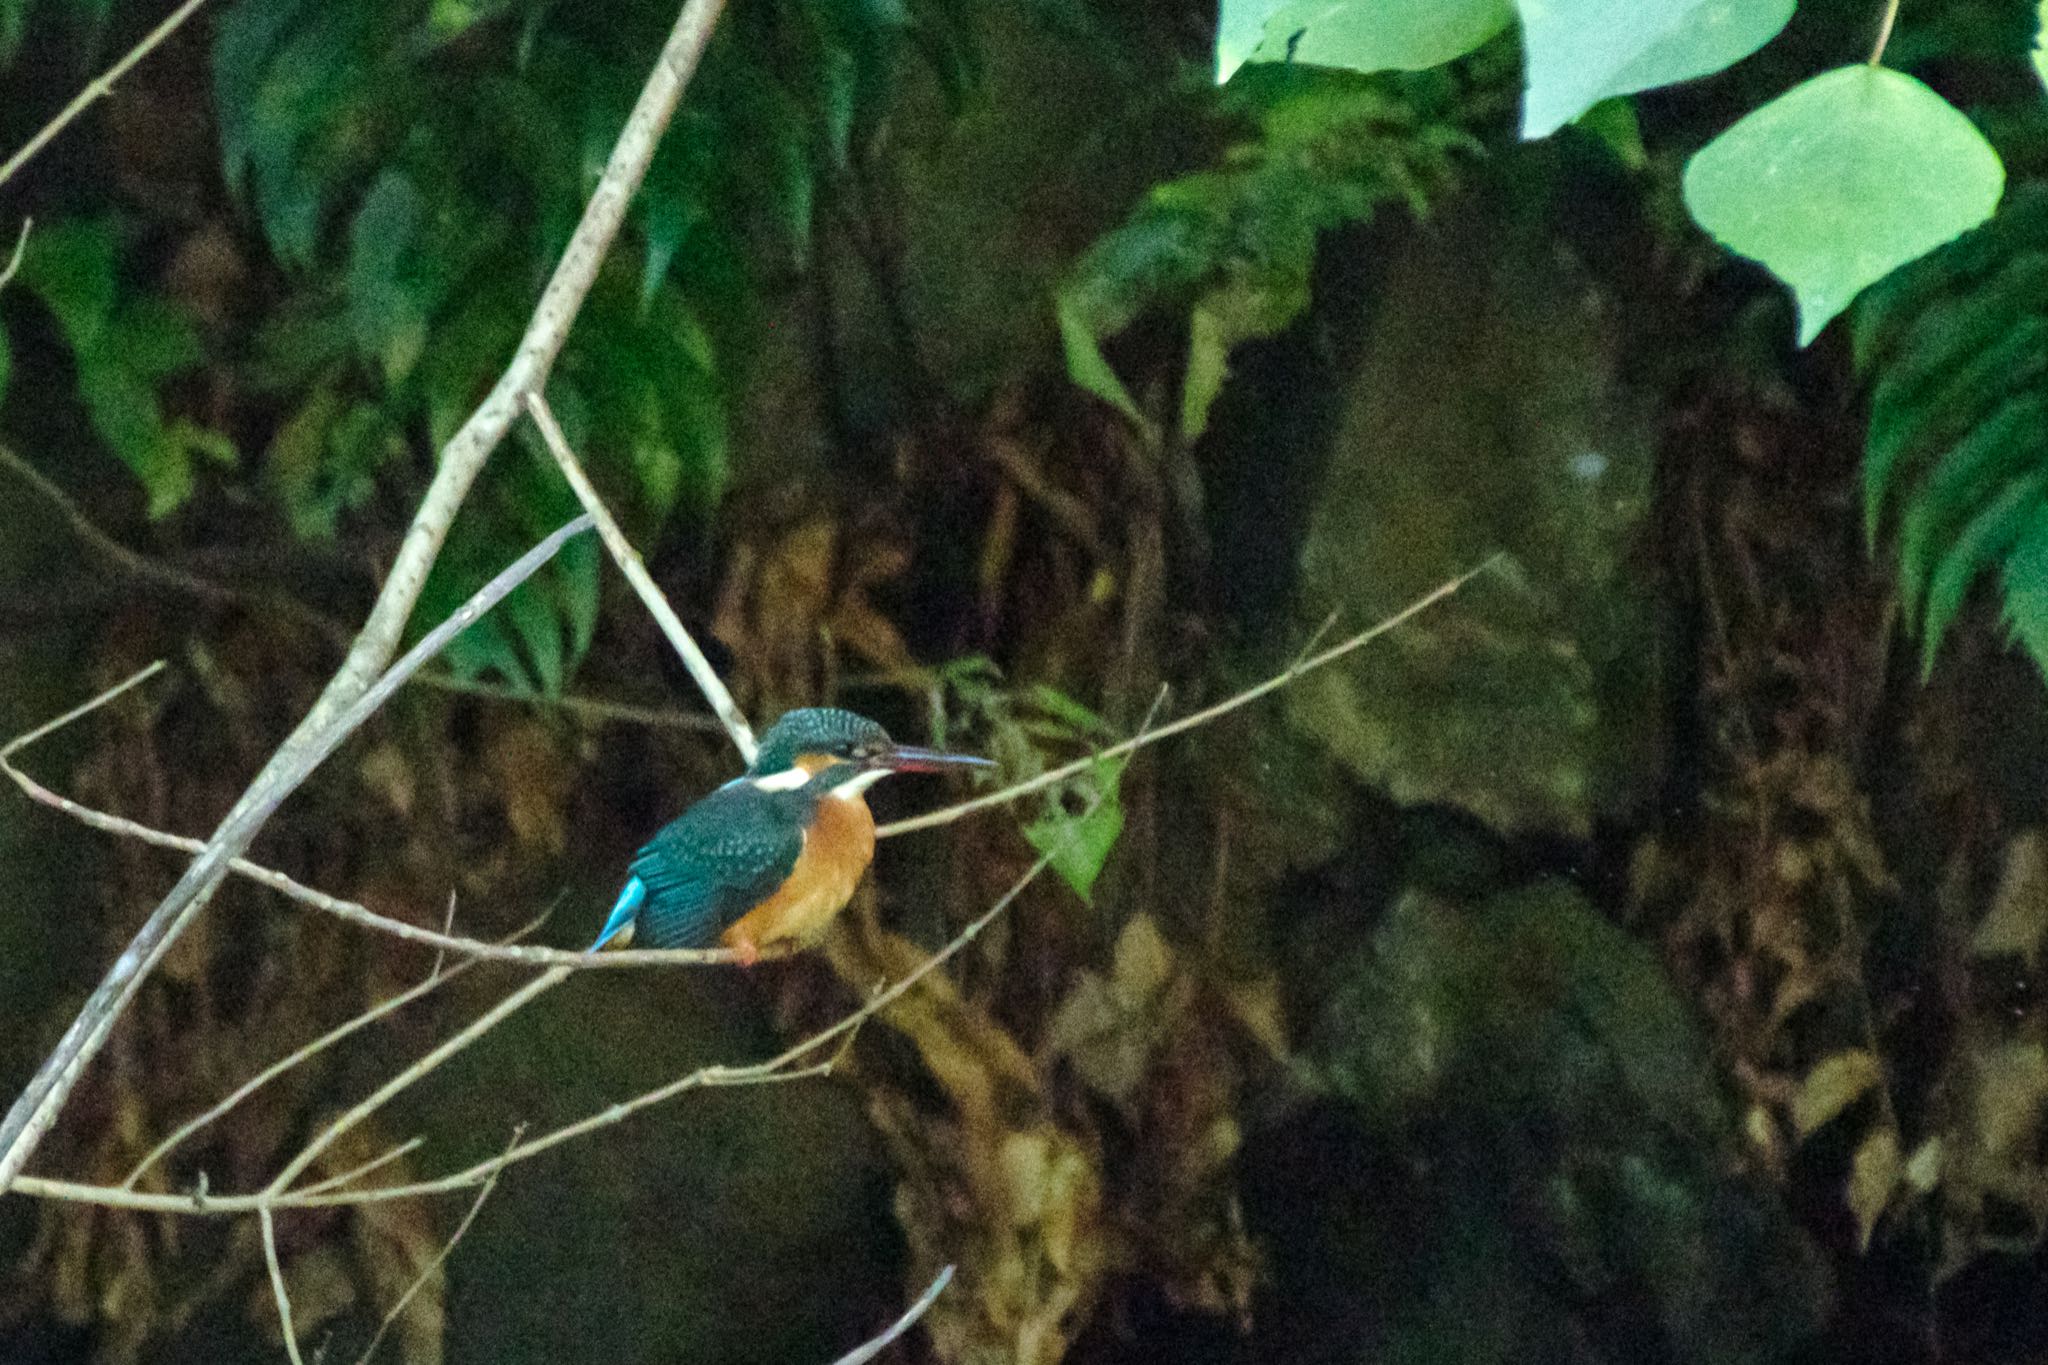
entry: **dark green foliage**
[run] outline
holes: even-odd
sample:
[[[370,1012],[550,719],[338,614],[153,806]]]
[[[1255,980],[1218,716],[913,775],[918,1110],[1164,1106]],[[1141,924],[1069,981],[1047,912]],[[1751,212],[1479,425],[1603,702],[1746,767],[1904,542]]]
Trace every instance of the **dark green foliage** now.
[[[410,503],[431,468],[426,453],[448,440],[503,367],[600,171],[675,7],[635,0],[594,9],[521,0],[376,0],[332,6],[303,0],[244,0],[219,11],[212,34],[212,102],[224,185],[267,249],[242,335],[204,335],[138,271],[134,239],[165,227],[126,206],[37,228],[20,281],[55,315],[93,430],[144,486],[151,516],[172,514],[202,489],[195,454],[235,464],[229,440],[177,415],[165,382],[200,365],[265,418],[234,430],[257,447],[239,469],[301,539],[336,540],[377,504]],[[612,254],[556,368],[549,395],[569,435],[620,511],[642,527],[711,508],[727,485],[727,401],[746,375],[764,301],[808,260],[819,198],[896,97],[902,60],[922,51],[955,104],[969,97],[976,69],[962,5],[840,0],[741,7],[727,18],[637,197],[626,239]],[[457,672],[498,671],[516,683],[557,688],[588,643],[596,602],[596,563],[572,552],[507,603],[504,622],[472,630],[448,655]],[[459,526],[421,612],[454,602],[575,508],[550,465],[503,456]],[[8,0],[0,11],[0,61],[17,45],[24,26],[78,25],[88,7]],[[0,338],[0,384],[12,356]]]
[[[124,296],[117,283],[120,231],[113,221],[97,219],[64,223],[34,233],[24,254],[18,280],[37,296],[54,317],[75,361],[79,393],[93,429],[147,490],[149,515],[156,518],[176,508],[190,494],[195,481],[194,456],[204,456],[225,464],[235,463],[235,450],[226,439],[183,418],[167,417],[158,398],[159,387],[169,378],[198,366],[204,358],[195,329],[179,307],[157,295]]]
[[[1240,342],[1277,333],[1305,307],[1316,246],[1321,232],[1365,218],[1386,201],[1402,202],[1419,212],[1448,175],[1453,154],[1473,145],[1458,129],[1424,116],[1388,81],[1317,68],[1270,66],[1245,69],[1221,93],[1223,115],[1251,132],[1228,148],[1219,167],[1157,186],[1124,226],[1104,237],[1081,261],[1059,293],[1059,319],[1072,378],[1144,426],[1147,420],[1098,348],[1154,307],[1189,311],[1190,342],[1178,423],[1186,438],[1198,437],[1225,376],[1228,352]]]
[[[2005,617],[2013,635],[2048,670],[2048,450],[2048,192],[2030,186],[2016,193],[1994,222],[1886,282],[1858,308],[1857,349],[1861,368],[1874,378],[1864,480],[1865,521],[1873,543],[1887,532],[1896,540],[1902,602],[1923,643],[1923,669],[1931,671],[1941,640],[1980,575],[1997,569],[2004,589]]]

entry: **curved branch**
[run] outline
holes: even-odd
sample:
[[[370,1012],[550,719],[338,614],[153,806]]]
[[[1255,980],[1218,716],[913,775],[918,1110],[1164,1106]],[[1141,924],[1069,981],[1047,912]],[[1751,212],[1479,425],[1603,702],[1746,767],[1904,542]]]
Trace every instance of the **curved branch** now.
[[[519,415],[521,396],[542,386],[623,222],[626,209],[710,37],[723,0],[686,0],[511,362],[485,400],[443,448],[434,476],[361,633],[318,701],[245,792],[199,855],[105,975],[59,1043],[0,1122],[0,1193],[4,1193],[22,1169],[142,980],[207,902],[272,811],[310,772],[309,755],[331,745],[341,721],[369,691],[395,647],[457,510],[482,466]]]

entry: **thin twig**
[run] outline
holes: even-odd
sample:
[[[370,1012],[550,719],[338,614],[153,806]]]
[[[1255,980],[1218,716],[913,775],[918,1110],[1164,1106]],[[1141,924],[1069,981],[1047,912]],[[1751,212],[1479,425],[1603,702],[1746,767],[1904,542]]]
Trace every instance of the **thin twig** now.
[[[507,943],[489,943],[434,930],[379,914],[358,903],[333,896],[304,884],[279,871],[239,857],[229,863],[230,870],[304,904],[378,932],[471,959],[513,962],[529,966],[562,966],[580,969],[612,969],[653,965],[693,965],[734,963],[738,956],[730,949],[618,950],[601,954]],[[90,827],[155,846],[192,854],[204,853],[205,841],[158,830],[121,816],[93,809],[48,789],[15,765],[9,756],[22,745],[48,733],[118,695],[162,667],[156,663],[96,699],[0,748],[0,770],[32,800],[52,807]]]
[[[103,73],[91,81],[52,119],[0,167],[0,184],[4,184],[27,162],[97,100],[111,94],[115,83],[134,66],[158,47],[204,4],[206,0],[187,0]]]
[[[410,1302],[431,1277],[440,1271],[492,1193],[502,1172],[502,1168],[486,1179],[468,1209],[436,1256],[425,1266],[389,1310],[355,1365],[368,1365],[385,1336]],[[524,1125],[514,1127],[508,1148],[516,1146],[524,1132]]]
[[[721,680],[647,571],[641,557],[626,538],[586,475],[538,387],[525,393],[526,406],[556,462],[588,514],[594,518],[603,543],[672,646],[731,737],[746,764],[752,765],[758,750],[754,735]]]
[[[730,949],[629,949],[596,954],[522,945],[492,944],[450,935],[377,914],[362,905],[310,888],[282,873],[238,857],[231,869],[305,904],[382,933],[474,958],[581,970],[678,965],[727,964],[738,960]],[[1358,648],[1459,589],[1494,562],[1490,561],[1444,584],[1394,615],[1318,655],[1298,657],[1287,670],[1218,704],[1028,780],[965,802],[883,826],[877,832],[885,837],[952,822],[968,814],[1021,797],[1089,769],[1094,763],[1204,724]],[[159,663],[89,702],[0,748],[0,769],[33,799],[52,806],[93,827],[160,846],[198,854],[205,846],[198,840],[162,832],[123,818],[94,810],[43,788],[7,760],[16,750],[112,699],[161,667]]]
[[[554,710],[598,722],[619,722],[653,728],[673,729],[701,733],[723,733],[723,727],[716,716],[672,708],[658,708],[568,692],[550,695],[477,680],[460,679],[436,670],[423,670],[412,680],[416,684],[455,694],[468,695],[523,704],[546,710]]]
[[[264,1207],[258,1209],[267,1268],[281,1323],[283,1340],[292,1365],[304,1365],[297,1343],[291,1305],[283,1277],[277,1249],[273,1214],[270,1208]]]
[[[227,833],[236,827],[245,831],[242,848],[288,794],[418,668],[549,560],[567,540],[591,527],[586,515],[558,529],[492,579],[326,724],[309,732],[305,725],[264,768],[267,774],[278,767],[279,755],[291,754],[278,778],[267,784],[260,774],[211,841],[197,847],[195,860],[178,885],[195,887],[185,913],[195,913],[238,859]],[[175,926],[161,916],[178,900],[175,888],[113,967],[36,1077],[46,1088],[39,1092],[34,1082],[9,1112],[6,1125],[20,1125],[16,1143],[0,1155],[0,1191],[4,1189],[55,1116],[59,1104],[153,961],[168,949]],[[41,789],[8,761],[19,748],[152,675],[158,666],[152,665],[102,696],[0,748],[0,767],[33,796],[46,795],[67,812],[84,818],[82,807]],[[195,881],[196,871],[212,867],[219,876]],[[152,938],[149,925],[162,922],[162,936]],[[9,1172],[8,1159],[16,1160],[16,1171]]]
[[[237,802],[200,855],[155,909],[88,998],[77,1017],[0,1122],[0,1194],[4,1194],[23,1168],[143,979],[204,906],[275,807],[306,775],[301,760],[369,688],[390,659],[459,507],[488,457],[518,417],[520,395],[541,389],[621,227],[626,210],[710,38],[724,0],[686,0],[613,148],[586,209],[540,299],[514,356],[489,394],[441,450],[433,476],[363,628],[322,695]]]
[[[25,250],[33,225],[33,218],[25,215],[14,247],[7,265],[0,269],[0,288],[4,288],[16,275],[24,258]]]
[[[206,579],[175,566],[158,562],[124,545],[95,524],[70,496],[16,451],[0,443],[0,466],[15,474],[55,508],[80,542],[115,568],[145,584],[185,594],[217,606],[244,605],[278,611],[310,627],[342,647],[347,647],[350,633],[344,624],[287,594],[250,591]]]
[[[413,1063],[342,1114],[291,1159],[265,1189],[265,1195],[272,1198],[287,1191],[292,1180],[322,1155],[330,1146],[383,1105],[542,994],[570,978],[569,968],[555,968],[538,976],[510,994],[471,1023]]]
[[[1302,675],[1322,667],[1354,651],[1452,595],[1501,560],[1497,555],[1445,582],[1382,621],[1317,654],[1298,659],[1285,670],[1218,703],[1100,751],[996,791],[934,811],[879,826],[876,835],[884,838],[949,824],[975,812],[1012,801],[1085,772],[1103,759],[1116,757],[1208,723],[1288,685]]]
[[[703,1066],[672,1082],[522,1142],[496,1157],[449,1174],[409,1184],[333,1193],[306,1188],[290,1192],[265,1191],[246,1195],[209,1195],[202,1203],[185,1196],[149,1193],[32,1176],[17,1178],[15,1192],[31,1196],[120,1208],[190,1215],[236,1215],[264,1209],[346,1206],[442,1194],[473,1188],[497,1171],[532,1158],[573,1139],[616,1124],[642,1110],[698,1088],[784,1082],[831,1074],[832,1061],[793,1069],[795,1063],[860,1027],[969,945],[1041,875],[1064,844],[1041,855],[982,915],[978,916],[929,958],[856,1010],[763,1061],[740,1066],[718,1065]],[[566,971],[535,979],[550,985]]]
[[[1886,5],[1868,62],[1871,67],[1879,67],[1893,30],[1900,6],[1900,0],[1887,0]]]
[[[424,1138],[415,1136],[355,1166],[301,1187],[298,1193],[311,1194],[342,1188],[354,1184],[374,1172],[408,1155],[423,1145]]]
[[[154,676],[167,666],[165,660],[156,660],[120,682],[58,716],[10,740],[0,748],[0,760],[10,759],[13,754],[114,700]]]
[[[439,958],[430,974],[416,985],[373,1006],[266,1067],[215,1104],[191,1118],[158,1143],[131,1170],[120,1186],[132,1190],[145,1173],[178,1145],[237,1106],[251,1094],[313,1056],[338,1044],[350,1035],[426,995],[462,974],[481,959],[468,958],[444,972]],[[543,921],[543,915],[514,933],[513,940],[522,937]]]
[[[534,1140],[516,1143],[497,1157],[454,1173],[411,1184],[334,1193],[319,1185],[284,1193],[281,1176],[263,1191],[252,1195],[211,1196],[200,1200],[27,1176],[17,1179],[15,1190],[26,1195],[107,1206],[193,1215],[226,1215],[281,1208],[355,1205],[439,1194],[473,1187],[506,1168],[580,1136],[619,1123],[634,1113],[696,1088],[786,1082],[827,1075],[844,1054],[844,1043],[826,1062],[800,1067],[794,1065],[830,1042],[847,1038],[969,945],[1043,873],[1072,840],[1068,839],[1047,850],[987,909],[917,967],[847,1015],[761,1062],[741,1066],[707,1065],[665,1085],[555,1129]],[[556,971],[535,980],[357,1108],[365,1114],[444,1057],[466,1043],[464,1035],[479,1035],[534,995],[554,984],[568,973]],[[1145,735],[1161,703],[1156,698],[1138,733]],[[1085,808],[1075,828],[1101,803],[1099,794]]]
[[[837,1360],[833,1365],[863,1365],[872,1360],[917,1322],[933,1305],[951,1281],[956,1268],[949,1264],[941,1268],[931,1284],[918,1299],[884,1332]]]

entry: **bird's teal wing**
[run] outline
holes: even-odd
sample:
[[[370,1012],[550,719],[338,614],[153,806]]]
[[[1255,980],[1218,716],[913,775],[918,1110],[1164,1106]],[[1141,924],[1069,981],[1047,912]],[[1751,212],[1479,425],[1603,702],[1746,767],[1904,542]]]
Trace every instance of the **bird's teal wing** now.
[[[803,847],[803,821],[789,815],[790,794],[763,792],[747,783],[715,790],[658,833],[638,854],[631,866],[632,875],[612,915],[619,928],[607,925],[606,938],[632,921],[637,945],[655,948],[705,947],[714,943],[720,932],[770,895],[787,879]]]

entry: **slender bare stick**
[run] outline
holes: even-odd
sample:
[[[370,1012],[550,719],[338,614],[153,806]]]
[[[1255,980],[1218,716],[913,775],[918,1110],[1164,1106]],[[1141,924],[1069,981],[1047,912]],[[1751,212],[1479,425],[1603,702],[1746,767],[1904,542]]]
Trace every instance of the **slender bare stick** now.
[[[616,722],[660,729],[673,729],[704,733],[720,732],[724,728],[716,716],[672,708],[655,707],[569,692],[545,695],[472,679],[462,679],[432,670],[424,670],[413,679],[415,684],[447,692],[522,704],[597,722]]]
[[[194,597],[215,605],[244,604],[281,613],[310,627],[345,649],[351,633],[343,623],[285,593],[251,591],[209,580],[173,565],[162,563],[136,552],[99,528],[70,496],[17,452],[0,443],[0,467],[9,470],[55,508],[81,543],[119,570],[142,583]]]
[[[423,1137],[415,1136],[358,1165],[300,1188],[302,1194],[323,1192],[352,1185],[372,1173],[418,1149],[424,1142]]]
[[[305,777],[301,759],[371,686],[389,660],[457,511],[486,460],[517,418],[521,394],[541,388],[624,220],[626,209],[706,45],[724,0],[687,0],[643,87],[574,234],[545,289],[513,358],[488,396],[443,448],[435,472],[368,618],[340,667],[303,721],[279,747],[195,860],[99,983],[66,1033],[0,1122],[0,1194],[19,1174],[142,980],[206,903],[278,802]]]
[[[598,955],[535,946],[483,943],[382,916],[361,905],[308,887],[280,872],[237,858],[231,869],[289,897],[376,931],[473,958],[516,962],[531,966],[568,966],[586,970],[662,965],[726,964],[737,960],[730,949],[618,950]],[[1319,654],[1300,654],[1287,670],[1215,705],[1028,780],[950,807],[882,826],[877,833],[890,836],[952,822],[974,812],[1008,802],[1085,771],[1100,759],[1117,756],[1215,719],[1341,657],[1400,624],[1458,590],[1495,561],[1491,561],[1438,587],[1396,614]],[[52,806],[96,828],[165,847],[196,853],[205,847],[200,841],[159,831],[123,818],[92,810],[42,787],[8,761],[11,753],[101,705],[155,671],[160,664],[0,749],[0,769],[33,799]],[[1327,620],[1310,642],[1328,630]]]
[[[306,905],[389,936],[478,960],[503,961],[538,967],[563,966],[585,971],[660,965],[729,964],[738,960],[732,949],[617,950],[595,955],[583,950],[566,950],[508,943],[490,943],[455,935],[378,914],[359,903],[336,897],[300,883],[286,874],[239,857],[230,863],[231,870]],[[156,846],[198,855],[205,850],[204,841],[162,831],[88,807],[48,790],[0,755],[0,769],[32,799],[59,810],[89,826]]]
[[[1285,670],[1222,701],[1090,755],[990,793],[934,811],[881,825],[876,836],[888,837],[949,824],[979,810],[1003,804],[1085,772],[1102,759],[1116,757],[1208,723],[1288,685],[1304,674],[1322,667],[1354,651],[1452,595],[1500,561],[1500,554],[1445,582],[1382,621],[1317,654],[1298,659]]]
[[[568,979],[571,973],[568,968],[555,968],[529,981],[471,1023],[393,1077],[339,1117],[291,1159],[265,1189],[264,1196],[272,1198],[287,1191],[291,1181],[324,1153],[333,1143],[391,1099],[542,994]]]
[[[186,1121],[152,1148],[124,1178],[120,1188],[133,1189],[141,1177],[170,1151],[231,1110],[256,1091],[313,1056],[332,1047],[354,1033],[430,993],[462,974],[481,959],[469,958],[444,971],[440,959],[424,980],[360,1013],[269,1065],[210,1107]],[[518,931],[512,938],[522,937],[541,922],[542,916]]]
[[[538,387],[525,395],[526,405],[547,446],[587,513],[594,518],[602,541],[687,668],[748,765],[752,764],[758,751],[754,735],[721,680],[645,568],[642,558],[624,535],[585,473]]]
[[[1868,61],[1869,66],[1876,67],[1881,64],[1882,58],[1891,36],[1900,6],[1900,0],[1886,0],[1886,4]]]
[[[0,762],[9,759],[15,753],[116,699],[130,690],[153,677],[167,666],[165,660],[156,660],[118,683],[56,717],[10,740],[0,748]]]
[[[435,1256],[419,1273],[386,1314],[370,1341],[357,1360],[356,1365],[368,1365],[387,1333],[428,1280],[440,1271],[492,1193],[502,1172],[502,1168],[486,1179],[476,1196],[448,1239]],[[523,1133],[523,1125],[514,1129],[508,1148],[516,1146]]]
[[[297,1343],[291,1305],[283,1277],[277,1249],[273,1214],[270,1208],[262,1207],[258,1209],[265,1255],[271,1286],[281,1322],[283,1340],[292,1365],[304,1365]]]
[[[268,1190],[247,1195],[210,1195],[199,1201],[187,1195],[157,1194],[33,1176],[18,1177],[14,1191],[24,1195],[121,1208],[190,1215],[234,1215],[265,1209],[348,1206],[441,1194],[473,1188],[500,1169],[532,1158],[566,1142],[620,1122],[638,1112],[697,1088],[784,1082],[829,1074],[832,1062],[794,1069],[794,1063],[857,1029],[970,944],[1042,874],[1061,847],[1042,854],[984,913],[966,926],[932,956],[856,1010],[763,1061],[740,1066],[715,1065],[699,1068],[672,1082],[522,1142],[498,1156],[459,1171],[410,1184],[337,1192],[308,1187],[289,1192]],[[567,974],[560,972],[537,978],[533,985]]]
[[[33,225],[33,217],[24,216],[16,242],[8,262],[4,268],[0,268],[0,288],[4,288],[14,277],[19,269],[25,254],[25,250]]]
[[[721,1065],[705,1066],[665,1085],[555,1129],[537,1139],[517,1143],[495,1158],[454,1173],[411,1184],[331,1193],[322,1184],[284,1193],[280,1179],[258,1194],[198,1198],[164,1195],[27,1176],[18,1179],[15,1191],[32,1196],[116,1207],[185,1214],[222,1215],[289,1207],[354,1205],[445,1193],[473,1187],[508,1166],[533,1157],[580,1136],[618,1123],[633,1114],[695,1088],[785,1082],[830,1074],[844,1047],[824,1062],[799,1068],[794,1064],[833,1041],[846,1038],[970,944],[1038,878],[1065,849],[1065,843],[1047,850],[986,910],[916,968],[847,1015],[763,1061],[737,1067]],[[439,1061],[431,1054],[385,1088],[393,1094]],[[1141,737],[1150,726],[1166,693],[1162,688],[1139,731]],[[464,1032],[479,1035],[498,1021],[487,1015]],[[357,1108],[366,1114],[389,1095],[381,1093]],[[551,973],[528,986],[544,988],[565,973]],[[451,1051],[463,1042],[460,1035],[436,1051]],[[1082,820],[1101,803],[1098,795],[1084,810]],[[492,1014],[509,1013],[510,996]]]
[[[52,119],[0,167],[0,184],[4,184],[95,101],[111,94],[115,83],[133,67],[158,47],[204,4],[206,0],[188,0],[103,73],[91,81]]]
[[[863,1365],[872,1360],[916,1323],[934,1304],[953,1278],[956,1268],[950,1264],[941,1268],[931,1284],[906,1312],[881,1334],[837,1360],[833,1365]]]

